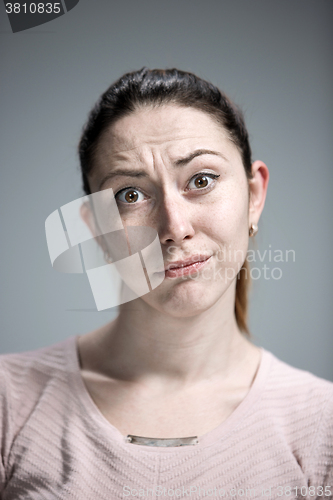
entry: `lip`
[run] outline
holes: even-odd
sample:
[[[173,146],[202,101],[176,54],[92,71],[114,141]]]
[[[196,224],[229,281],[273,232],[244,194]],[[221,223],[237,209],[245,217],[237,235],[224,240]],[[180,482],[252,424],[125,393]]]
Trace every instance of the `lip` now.
[[[169,262],[165,267],[165,277],[174,277],[183,276],[195,273],[205,265],[210,260],[211,256],[203,255],[197,255],[183,261],[179,261]]]

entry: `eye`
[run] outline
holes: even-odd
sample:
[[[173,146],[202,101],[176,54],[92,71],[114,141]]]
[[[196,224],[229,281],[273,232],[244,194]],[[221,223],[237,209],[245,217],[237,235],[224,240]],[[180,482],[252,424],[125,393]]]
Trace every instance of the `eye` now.
[[[194,176],[190,181],[188,185],[189,190],[190,189],[202,189],[210,186],[214,181],[216,179],[220,176],[216,174],[200,173]]]
[[[116,199],[126,204],[133,204],[139,201],[143,201],[145,198],[144,194],[140,191],[136,189],[132,188],[125,188],[117,193],[115,196]]]

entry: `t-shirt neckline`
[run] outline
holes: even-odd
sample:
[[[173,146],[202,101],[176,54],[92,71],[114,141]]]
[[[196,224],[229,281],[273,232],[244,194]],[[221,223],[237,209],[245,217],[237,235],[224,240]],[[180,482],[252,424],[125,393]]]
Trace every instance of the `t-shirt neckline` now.
[[[215,428],[205,434],[198,437],[198,443],[192,446],[170,447],[157,447],[145,446],[129,443],[124,435],[110,422],[106,419],[93,400],[87,389],[81,374],[78,347],[78,341],[79,335],[69,337],[65,343],[68,343],[67,356],[67,360],[70,376],[69,384],[72,386],[74,396],[77,400],[91,423],[94,424],[95,430],[105,439],[109,439],[114,440],[129,451],[143,453],[141,452],[166,453],[182,453],[191,449],[200,449],[211,446],[230,435],[244,420],[248,411],[257,404],[262,392],[273,357],[270,353],[260,346],[261,356],[260,363],[256,374],[249,391],[243,400],[229,416]]]

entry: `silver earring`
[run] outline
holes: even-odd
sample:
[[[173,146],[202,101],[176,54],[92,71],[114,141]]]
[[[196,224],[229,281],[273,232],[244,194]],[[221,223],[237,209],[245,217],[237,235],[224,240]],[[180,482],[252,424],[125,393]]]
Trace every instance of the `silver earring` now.
[[[107,263],[111,264],[109,263],[112,263],[112,260],[108,252],[106,251],[104,251],[104,259]]]
[[[251,223],[251,225],[249,229],[249,236],[251,237],[255,236],[258,232],[258,225],[254,223]]]

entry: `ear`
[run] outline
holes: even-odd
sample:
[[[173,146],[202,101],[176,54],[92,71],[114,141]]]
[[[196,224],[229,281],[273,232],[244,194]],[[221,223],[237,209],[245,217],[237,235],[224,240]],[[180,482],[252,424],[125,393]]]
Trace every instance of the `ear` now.
[[[249,202],[249,222],[252,223],[258,224],[258,222],[264,206],[267,190],[269,178],[269,171],[265,163],[259,160],[258,160],[253,163],[251,168],[252,172],[252,179],[249,180],[250,197]]]
[[[92,235],[100,246],[102,249],[104,253],[106,249],[105,244],[105,242],[102,234],[97,236],[96,223],[95,217],[90,203],[88,200],[81,205],[80,210],[80,215],[82,219],[87,225]]]

